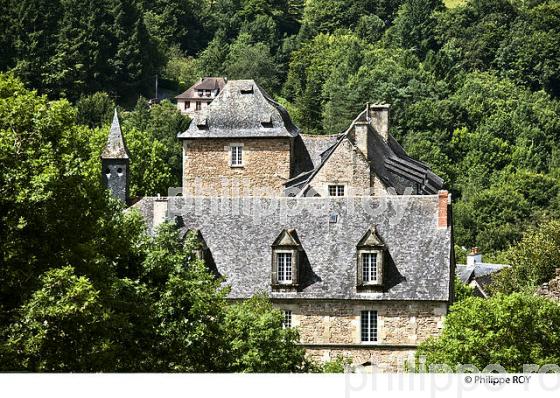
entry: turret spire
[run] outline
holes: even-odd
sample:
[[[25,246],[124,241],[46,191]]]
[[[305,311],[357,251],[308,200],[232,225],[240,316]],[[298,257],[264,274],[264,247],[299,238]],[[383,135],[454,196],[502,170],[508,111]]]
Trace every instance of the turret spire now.
[[[129,159],[129,153],[124,141],[116,108],[115,107],[114,115],[108,138],[106,145],[101,155],[101,159]]]
[[[118,117],[117,110],[115,109],[113,120],[108,137],[106,145],[101,155],[102,167],[102,176],[104,185],[110,190],[114,196],[126,203],[128,202],[128,169],[130,157],[122,133]]]

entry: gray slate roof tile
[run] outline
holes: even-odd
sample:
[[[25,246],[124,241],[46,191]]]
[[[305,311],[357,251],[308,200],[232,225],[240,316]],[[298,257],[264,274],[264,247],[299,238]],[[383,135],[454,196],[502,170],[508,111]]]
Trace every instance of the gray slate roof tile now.
[[[402,196],[347,198],[210,198],[168,197],[170,220],[176,215],[181,216],[185,229],[199,229],[212,255],[218,272],[226,277],[231,288],[230,298],[246,298],[263,291],[274,298],[385,300],[421,300],[448,301],[452,265],[451,250],[451,228],[437,228],[438,202],[437,195]],[[292,293],[272,292],[271,287],[271,266],[272,244],[283,229],[295,229],[306,256],[302,271],[302,290]],[[375,225],[387,248],[383,293],[364,293],[356,291],[356,246],[367,230]],[[151,232],[154,198],[144,198],[134,206],[144,215]],[[338,214],[338,223],[328,223],[331,212]]]

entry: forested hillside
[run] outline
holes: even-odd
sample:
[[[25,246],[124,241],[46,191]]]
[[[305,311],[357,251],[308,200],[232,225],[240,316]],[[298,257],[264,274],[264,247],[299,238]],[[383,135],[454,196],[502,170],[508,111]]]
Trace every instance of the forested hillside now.
[[[520,239],[525,229],[558,211],[560,186],[560,2],[549,0],[477,0],[445,3],[440,0],[202,0],[54,0],[2,0],[0,69],[10,70],[30,87],[55,99],[63,97],[77,103],[83,121],[96,128],[102,125],[113,102],[132,109],[138,96],[153,98],[155,75],[159,75],[164,92],[176,94],[202,76],[223,75],[229,78],[253,78],[285,106],[306,134],[332,134],[342,131],[367,101],[392,103],[392,132],[412,155],[431,165],[445,180],[455,199],[455,228],[457,245],[467,247],[477,245],[486,253],[498,252]],[[151,162],[164,164],[164,175],[155,183],[139,169],[133,175],[133,195],[165,193],[166,185],[179,182],[179,151],[173,147],[177,123],[149,137],[157,142]],[[150,146],[131,138],[132,151]],[[145,101],[135,108],[150,114]],[[143,126],[128,124],[138,130],[150,130],[145,121]],[[108,93],[104,96],[88,97],[99,91]],[[146,134],[137,134],[137,138],[146,140]]]
[[[560,258],[560,1],[556,0],[93,0],[0,0],[0,370],[69,371],[320,371],[304,359],[296,331],[283,329],[281,314],[260,298],[234,306],[226,306],[226,292],[193,256],[194,241],[181,242],[176,230],[165,224],[156,237],[147,237],[140,219],[133,213],[125,213],[100,184],[99,155],[106,139],[114,106],[118,106],[131,158],[131,196],[163,194],[180,183],[181,151],[175,136],[190,123],[168,99],[151,108],[146,98],[154,98],[156,74],[164,96],[172,97],[204,75],[254,79],[288,109],[293,119],[308,135],[341,133],[368,101],[392,103],[391,132],[412,156],[427,163],[444,179],[454,198],[453,215],[457,258],[464,261],[464,247],[479,246],[488,260],[497,260],[513,264],[493,285],[495,294],[530,290],[551,278]],[[549,310],[538,301],[515,296],[509,301],[497,296],[496,311],[517,309],[517,303]],[[467,300],[463,310],[475,317],[486,313]],[[444,339],[440,347],[455,348]],[[452,328],[445,338],[455,339]],[[519,330],[532,329],[520,323]]]

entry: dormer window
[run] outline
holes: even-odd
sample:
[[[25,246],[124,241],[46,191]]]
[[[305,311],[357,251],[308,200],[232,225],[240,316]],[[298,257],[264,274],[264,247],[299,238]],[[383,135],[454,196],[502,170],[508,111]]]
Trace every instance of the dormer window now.
[[[383,262],[385,245],[378,233],[376,226],[367,231],[360,241],[357,246],[357,288],[363,290],[374,289],[382,286],[383,268]]]
[[[376,283],[377,281],[377,254],[379,253],[373,252],[363,252],[362,255],[362,267],[363,283],[369,283],[371,282]]]
[[[277,259],[278,271],[278,283],[283,284],[292,284],[292,252],[276,252]]]
[[[302,248],[301,244],[295,230],[282,230],[272,245],[272,287],[276,290],[297,290],[299,273],[299,261],[301,256]]]

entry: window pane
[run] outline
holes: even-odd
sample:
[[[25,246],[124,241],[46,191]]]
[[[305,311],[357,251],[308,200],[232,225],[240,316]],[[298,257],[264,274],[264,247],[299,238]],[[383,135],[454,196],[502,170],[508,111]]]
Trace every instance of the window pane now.
[[[361,311],[361,342],[373,342],[377,341],[377,311]]]
[[[285,312],[284,310],[283,327],[286,328],[290,328],[292,325],[292,315],[291,311],[287,310]]]
[[[278,279],[279,282],[290,282],[292,279],[292,257],[291,253],[277,253]]]
[[[344,196],[344,185],[329,185],[328,188],[328,192],[329,196]]]
[[[364,282],[373,282],[377,281],[377,253],[362,253],[362,276]]]
[[[231,146],[231,165],[242,165],[242,147],[240,146]]]

